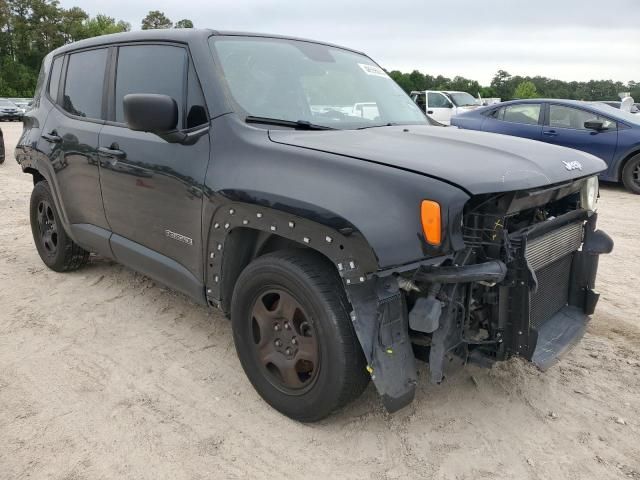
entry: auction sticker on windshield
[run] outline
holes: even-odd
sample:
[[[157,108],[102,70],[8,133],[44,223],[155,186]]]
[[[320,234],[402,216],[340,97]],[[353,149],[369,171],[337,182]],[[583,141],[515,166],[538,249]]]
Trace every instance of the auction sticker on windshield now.
[[[358,64],[363,71],[368,75],[379,76],[379,77],[390,78],[384,71],[383,69],[379,67],[374,65],[358,63]]]

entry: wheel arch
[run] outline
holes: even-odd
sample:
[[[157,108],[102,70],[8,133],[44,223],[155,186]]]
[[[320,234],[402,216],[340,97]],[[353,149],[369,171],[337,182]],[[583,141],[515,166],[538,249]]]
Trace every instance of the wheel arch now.
[[[22,154],[24,157],[19,162],[23,172],[32,175],[34,185],[45,180],[48,183],[54,202],[60,216],[61,222],[63,227],[72,240],[78,242],[70,231],[70,224],[66,209],[60,194],[60,189],[55,171],[51,164],[47,162],[40,162],[28,156]]]
[[[363,283],[369,274],[377,271],[378,263],[375,253],[364,237],[355,229],[338,229],[309,219],[272,208],[237,202],[230,202],[218,208],[209,224],[205,255],[206,263],[205,270],[206,274],[207,300],[210,305],[220,307],[227,315],[230,311],[231,299],[236,282],[243,269],[254,259],[267,253],[284,249],[300,248],[313,250],[321,255],[334,266],[346,285]]]
[[[27,173],[32,175],[33,179],[33,183],[34,185],[42,181],[46,181],[45,177],[35,168],[31,167],[27,167],[23,169],[23,173]]]

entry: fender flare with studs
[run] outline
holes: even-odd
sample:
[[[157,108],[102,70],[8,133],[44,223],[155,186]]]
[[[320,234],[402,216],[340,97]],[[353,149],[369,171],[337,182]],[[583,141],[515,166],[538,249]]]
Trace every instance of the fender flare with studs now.
[[[224,244],[234,229],[245,228],[276,235],[319,252],[333,263],[346,286],[364,283],[368,276],[378,269],[377,259],[372,249],[360,232],[351,228],[340,231],[323,224],[273,208],[238,202],[229,202],[219,207],[214,214],[210,224],[208,236],[206,258],[206,294],[209,305],[220,306],[224,255],[225,249],[229,246]]]

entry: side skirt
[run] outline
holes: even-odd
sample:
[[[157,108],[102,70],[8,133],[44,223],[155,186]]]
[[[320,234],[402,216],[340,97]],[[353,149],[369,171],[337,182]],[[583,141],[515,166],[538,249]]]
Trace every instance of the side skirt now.
[[[204,284],[186,268],[174,260],[146,247],[100,227],[88,224],[72,224],[70,228],[72,236],[78,244],[87,250],[95,252],[105,257],[116,261],[141,273],[175,290],[185,294],[200,304],[206,305],[205,290]]]
[[[198,280],[189,270],[174,260],[157,252],[116,234],[112,234],[110,241],[111,248],[117,261],[138,271],[158,281],[175,290],[182,292],[201,304],[206,305],[205,288],[203,282]]]

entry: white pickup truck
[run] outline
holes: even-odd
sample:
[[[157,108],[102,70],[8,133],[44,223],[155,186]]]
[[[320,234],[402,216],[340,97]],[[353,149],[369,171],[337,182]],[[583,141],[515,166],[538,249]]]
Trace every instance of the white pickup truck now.
[[[467,92],[455,91],[411,91],[411,97],[422,110],[432,118],[441,123],[449,125],[452,116],[477,108],[481,106],[480,102]]]

